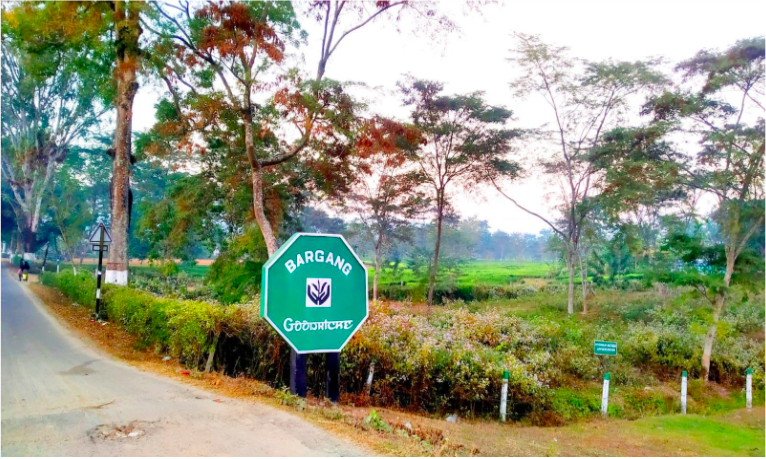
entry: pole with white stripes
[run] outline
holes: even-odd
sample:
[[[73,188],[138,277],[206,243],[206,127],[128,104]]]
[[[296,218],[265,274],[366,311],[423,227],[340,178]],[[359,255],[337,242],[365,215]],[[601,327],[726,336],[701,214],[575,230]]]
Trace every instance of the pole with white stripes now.
[[[96,302],[95,305],[95,319],[98,320],[100,319],[101,285],[102,281],[102,263],[103,259],[104,239],[104,229],[101,229],[100,233],[98,250],[99,252],[97,274]]]

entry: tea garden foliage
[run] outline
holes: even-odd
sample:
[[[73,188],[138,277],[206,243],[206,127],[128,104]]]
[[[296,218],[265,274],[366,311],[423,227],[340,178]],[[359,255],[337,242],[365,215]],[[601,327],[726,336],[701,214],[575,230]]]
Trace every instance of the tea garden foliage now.
[[[486,303],[483,308],[469,307],[461,301],[452,302],[427,317],[387,303],[375,303],[368,320],[344,349],[341,361],[342,388],[347,401],[440,414],[458,412],[465,416],[495,416],[497,409],[502,371],[509,371],[510,414],[513,418],[541,424],[565,422],[598,413],[601,375],[606,368],[614,375],[611,415],[628,418],[678,411],[678,398],[675,387],[683,369],[690,373],[690,412],[707,412],[731,408],[742,401],[744,394],[735,391],[731,397],[723,397],[695,381],[701,372],[700,355],[705,332],[706,308],[695,308],[694,293],[680,288],[662,297],[649,292],[632,302],[604,302],[599,317],[590,321],[568,316],[542,302],[538,312],[525,318],[499,303]],[[289,347],[259,315],[258,301],[229,305],[211,302],[163,297],[131,287],[105,286],[104,303],[109,322],[118,323],[138,339],[138,345],[171,355],[192,369],[202,369],[216,341],[214,369],[230,375],[252,377],[282,388],[289,380]],[[742,386],[746,368],[754,367],[756,403],[763,403],[764,375],[764,343],[756,337],[764,324],[763,295],[756,295],[725,312],[712,365],[716,378],[733,388]],[[42,273],[41,282],[57,289],[82,307],[93,308],[95,281],[90,273],[64,271],[59,274]],[[309,357],[309,386],[313,394],[322,395],[324,375],[323,358],[315,354]],[[593,355],[592,346],[595,338],[618,341],[619,355],[603,362]],[[371,367],[374,371],[372,387],[365,386]]]

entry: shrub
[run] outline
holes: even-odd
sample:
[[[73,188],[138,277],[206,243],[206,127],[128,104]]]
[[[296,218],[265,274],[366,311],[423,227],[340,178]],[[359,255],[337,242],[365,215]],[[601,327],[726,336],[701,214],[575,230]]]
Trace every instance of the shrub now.
[[[554,411],[560,414],[565,420],[570,421],[586,417],[592,414],[600,412],[601,401],[601,397],[599,392],[593,390],[587,391],[579,390],[575,390],[568,388],[560,388],[552,391],[551,405]]]
[[[466,302],[505,299],[514,299],[537,293],[538,291],[535,287],[520,283],[505,285],[476,284],[466,285],[457,285],[453,283],[438,283],[434,288],[434,304],[446,304],[453,301],[462,301]],[[426,286],[422,283],[397,283],[379,286],[379,297],[392,301],[424,300],[426,292]]]
[[[45,272],[40,274],[40,282],[44,285],[55,287],[73,301],[80,305],[95,308],[96,280],[90,272],[82,270],[75,275],[73,271],[66,270],[57,274]]]
[[[204,302],[156,297],[151,294],[124,287],[112,287],[106,292],[104,299],[107,315],[110,320],[121,323],[129,332],[137,336],[144,345],[157,347],[193,367],[198,367],[210,349],[215,335],[220,328],[220,324],[228,311],[225,308]]]
[[[241,261],[233,260],[229,257],[219,257],[211,266],[207,278],[214,297],[225,304],[230,304],[245,301],[254,297],[260,290],[262,262],[247,260]]]

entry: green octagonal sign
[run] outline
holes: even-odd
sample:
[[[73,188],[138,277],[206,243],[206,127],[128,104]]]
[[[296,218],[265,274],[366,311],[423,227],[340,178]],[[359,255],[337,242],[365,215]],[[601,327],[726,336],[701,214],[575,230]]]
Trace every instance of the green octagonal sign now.
[[[360,260],[341,235],[295,233],[263,266],[261,297],[261,314],[298,353],[316,353],[339,352],[368,316],[367,273],[364,263]]]

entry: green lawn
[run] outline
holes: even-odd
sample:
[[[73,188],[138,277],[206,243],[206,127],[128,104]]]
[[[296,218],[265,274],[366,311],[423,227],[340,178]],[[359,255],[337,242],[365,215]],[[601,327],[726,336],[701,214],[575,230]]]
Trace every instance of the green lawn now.
[[[676,445],[680,448],[687,446],[698,452],[700,456],[758,456],[763,457],[766,453],[764,446],[764,434],[763,423],[749,423],[737,418],[740,413],[735,412],[721,416],[711,417],[695,415],[680,415],[649,417],[634,421],[635,430],[640,433],[657,438],[661,443]]]

